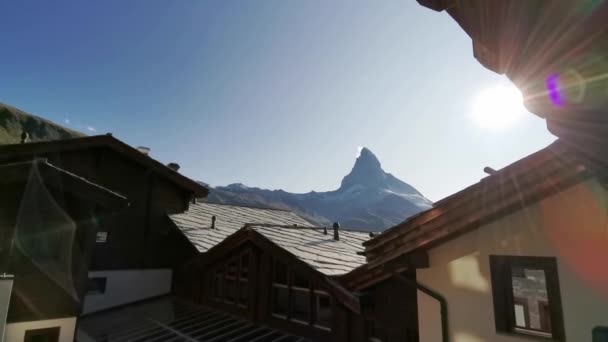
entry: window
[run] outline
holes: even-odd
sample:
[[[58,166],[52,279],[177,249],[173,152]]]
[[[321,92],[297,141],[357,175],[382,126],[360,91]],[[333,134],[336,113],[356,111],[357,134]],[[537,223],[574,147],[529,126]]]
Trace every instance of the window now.
[[[243,253],[240,257],[239,273],[238,280],[238,306],[246,307],[248,303],[249,297],[249,253]]]
[[[376,323],[375,319],[370,319],[365,321],[367,340],[371,342],[380,342],[383,340],[378,336],[380,336]]]
[[[104,231],[100,231],[96,233],[96,243],[106,243],[107,241],[108,236],[108,232]]]
[[[228,303],[235,303],[236,299],[237,285],[236,277],[237,273],[237,264],[235,260],[233,260],[228,263],[225,275],[225,279],[224,288],[225,288],[224,295],[224,300]]]
[[[518,334],[534,337],[547,338],[558,341],[564,341],[564,329],[556,259],[548,257],[490,256],[496,332]]]
[[[308,324],[311,319],[311,291],[310,284],[308,279],[303,278],[294,273],[292,276],[293,277],[292,292],[292,301],[291,305],[292,309],[292,317],[294,321],[301,323]]]
[[[319,289],[315,289],[311,284],[310,280],[291,270],[284,264],[275,260],[273,264],[271,304],[272,310],[272,315],[277,318],[285,319],[300,324],[310,325],[323,330],[331,330],[332,303],[329,294]]]
[[[60,327],[53,327],[51,328],[47,328],[31,330],[27,330],[25,333],[24,342],[58,342],[60,333]]]
[[[315,315],[314,320],[314,325],[319,328],[330,329],[331,323],[331,318],[332,308],[331,297],[326,293],[322,291],[316,290],[314,293],[314,304],[315,302],[314,311]]]
[[[214,283],[213,287],[212,298],[217,299],[221,299],[222,297],[223,274],[223,269],[221,266],[216,269],[214,276]]]
[[[592,341],[595,342],[608,342],[608,327],[598,327],[600,326],[593,328],[592,335]]]
[[[94,277],[88,279],[87,288],[87,294],[101,294],[105,293],[106,289],[107,279],[106,277]]]
[[[288,304],[289,294],[288,273],[287,268],[282,262],[275,261],[273,265],[272,299],[272,311],[274,315],[284,319],[288,318]]]
[[[249,273],[250,261],[249,252],[243,252],[217,268],[214,274],[211,298],[228,304],[235,305],[245,308],[248,306],[249,298]]]

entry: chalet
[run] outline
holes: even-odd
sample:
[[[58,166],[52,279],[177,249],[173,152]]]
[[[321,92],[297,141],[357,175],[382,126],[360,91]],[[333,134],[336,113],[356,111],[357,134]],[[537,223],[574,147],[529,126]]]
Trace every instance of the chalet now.
[[[43,159],[0,164],[0,277],[0,339],[8,342],[19,341],[73,341],[77,317],[80,313],[85,296],[89,264],[100,222],[127,208],[127,201],[123,196],[56,166]]]
[[[175,231],[167,215],[185,211],[194,198],[205,197],[208,192],[207,188],[177,172],[177,164],[164,165],[150,157],[145,148],[135,149],[110,135],[95,136],[54,141],[0,146],[0,163],[28,162],[42,157],[53,165],[124,196],[130,204],[125,210],[100,221],[88,267],[89,274],[89,288],[84,302],[83,313],[88,313],[171,292],[173,266],[184,262],[178,248],[181,236]]]
[[[433,208],[412,217],[364,244],[367,263],[345,276],[341,281],[351,290],[364,292],[369,288],[388,281],[398,281],[405,293],[416,288],[417,294],[410,305],[417,308],[419,337],[424,342],[449,341],[459,342],[482,341],[524,341],[532,339],[555,341],[605,341],[608,328],[608,281],[606,269],[608,262],[608,202],[607,179],[588,170],[564,142],[558,140],[546,148],[491,174],[477,183],[436,203]],[[414,272],[407,278],[402,272]]]
[[[177,293],[182,297],[210,308],[230,313],[255,324],[285,331],[317,341],[356,341],[362,333],[355,330],[363,325],[354,323],[361,319],[358,298],[339,284],[338,278],[365,263],[365,258],[357,253],[363,252],[362,243],[370,238],[370,233],[345,230],[340,230],[338,225],[329,229],[322,227],[311,227],[311,223],[287,211],[203,203],[191,205],[189,212],[171,215],[171,218],[199,253],[182,270]]]
[[[211,248],[239,230],[246,224],[253,222],[283,225],[290,225],[309,226],[311,223],[291,211],[275,209],[200,202],[191,204],[187,212],[169,215],[175,229],[181,239],[179,251],[182,260],[190,260],[207,252]],[[178,292],[191,285],[186,281],[182,281],[178,278],[184,272],[177,272],[174,276],[174,290]],[[180,264],[180,268],[185,268]]]

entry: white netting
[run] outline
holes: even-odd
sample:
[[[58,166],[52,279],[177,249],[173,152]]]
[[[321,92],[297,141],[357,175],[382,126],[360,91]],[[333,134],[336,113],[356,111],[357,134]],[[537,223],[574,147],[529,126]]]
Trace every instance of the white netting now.
[[[74,285],[72,274],[72,252],[76,230],[76,225],[65,211],[60,207],[46,187],[41,177],[36,162],[31,169],[27,184],[20,205],[16,223],[14,247],[36,267],[52,281],[62,288],[76,300],[78,297]]]

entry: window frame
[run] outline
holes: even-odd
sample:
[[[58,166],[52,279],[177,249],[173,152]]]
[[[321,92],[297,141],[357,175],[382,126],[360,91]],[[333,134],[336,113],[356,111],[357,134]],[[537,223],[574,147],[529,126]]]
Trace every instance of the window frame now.
[[[315,282],[309,278],[302,275],[283,262],[277,259],[272,259],[272,268],[270,286],[270,296],[269,315],[273,318],[302,326],[311,327],[322,331],[331,332],[334,319],[334,301],[330,293],[324,289],[317,286]],[[294,317],[295,304],[294,295],[295,290],[308,295],[308,316],[306,320]],[[325,296],[329,299],[330,315],[326,326],[319,323],[318,318],[317,295]],[[287,290],[286,309],[286,314],[284,315],[275,311],[275,302],[276,298],[275,289],[278,288]],[[286,284],[276,282],[277,266],[279,262],[286,273]],[[308,286],[305,288],[295,284],[295,277],[300,277],[306,281]]]
[[[232,256],[212,270],[212,287],[210,293],[210,299],[217,302],[244,310],[248,310],[251,305],[251,286],[250,278],[251,274],[252,256],[250,250],[244,250]],[[244,268],[243,259],[246,255],[246,268],[247,272],[245,277],[242,271]],[[230,292],[230,287],[232,287],[232,294]],[[234,265],[232,270],[230,265]],[[230,299],[231,294],[234,298]],[[241,294],[247,294],[244,296]]]
[[[102,295],[106,293],[108,277],[106,276],[95,276],[93,277],[89,277],[87,280],[87,286],[86,295]],[[95,284],[94,288],[90,285],[93,283]]]
[[[104,230],[105,231],[97,231],[96,234],[96,238],[95,243],[98,244],[104,244],[108,243],[109,232]]]
[[[546,341],[565,341],[565,331],[557,262],[556,257],[520,256],[498,255],[490,255],[490,269],[494,312],[495,328],[497,333],[524,337]],[[517,267],[540,270],[544,272],[548,300],[551,324],[551,336],[546,336],[542,333],[520,329],[516,329],[516,324],[514,307],[516,303],[513,292],[512,267]]]
[[[55,327],[51,327],[35,329],[30,329],[25,331],[24,338],[24,342],[31,342],[33,338],[42,334],[50,337],[52,341],[58,342],[60,337],[61,327],[57,326]]]

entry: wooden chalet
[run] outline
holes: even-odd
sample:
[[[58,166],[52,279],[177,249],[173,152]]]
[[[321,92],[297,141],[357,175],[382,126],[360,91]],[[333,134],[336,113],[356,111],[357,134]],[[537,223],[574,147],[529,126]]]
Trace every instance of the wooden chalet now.
[[[0,163],[11,163],[28,162],[41,158],[47,159],[49,163],[89,181],[120,194],[128,200],[129,206],[116,214],[99,219],[95,242],[88,266],[89,276],[89,287],[82,312],[88,313],[171,292],[173,266],[184,262],[180,246],[182,239],[166,215],[185,211],[194,198],[205,197],[208,192],[207,188],[177,172],[174,165],[165,165],[151,158],[146,151],[133,148],[110,135],[96,136],[45,142],[26,143],[0,146]]]
[[[192,206],[189,212],[170,216],[200,254],[184,266],[180,278],[179,295],[202,305],[235,315],[261,326],[266,326],[284,331],[316,341],[363,341],[364,329],[359,300],[356,295],[346,290],[338,281],[340,277],[365,263],[365,258],[358,254],[363,251],[362,243],[370,238],[370,233],[322,227],[311,227],[309,222],[288,211],[200,203]]]
[[[0,164],[0,275],[0,341],[4,336],[5,341],[73,341],[76,319],[81,311],[87,289],[88,270],[101,220],[125,209],[128,203],[124,197],[99,185],[56,166],[43,159]]]
[[[606,228],[608,195],[608,181],[593,174],[577,159],[569,146],[559,140],[546,148],[493,173],[475,184],[434,204],[433,208],[412,217],[364,244],[367,262],[342,278],[343,285],[354,291],[364,292],[377,284],[392,280],[400,283],[405,294],[416,288],[418,301],[411,304],[417,306],[420,341],[513,341],[535,339],[555,341],[600,341],[607,336],[608,277],[605,266],[608,261]],[[402,273],[410,271],[414,275],[407,277]]]
[[[309,226],[311,223],[290,211],[277,209],[252,207],[202,202],[190,204],[189,210],[183,213],[169,215],[181,239],[180,250],[182,260],[190,260],[204,253],[236,232],[246,224],[252,222],[256,222],[283,225],[290,225]],[[174,276],[174,287],[176,291],[183,291],[179,288],[189,286],[188,282],[178,279],[184,272],[177,272]],[[180,264],[181,269],[185,268]]]

